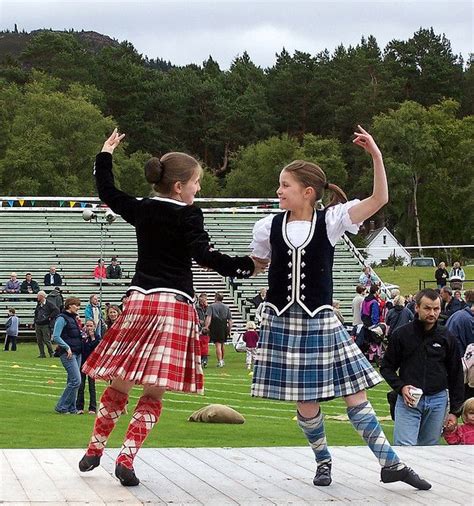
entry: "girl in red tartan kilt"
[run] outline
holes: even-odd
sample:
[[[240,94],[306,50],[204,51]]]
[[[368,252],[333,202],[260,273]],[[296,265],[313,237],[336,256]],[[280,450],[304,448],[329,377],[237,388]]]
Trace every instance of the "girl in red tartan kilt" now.
[[[100,199],[136,229],[138,256],[135,273],[129,289],[130,296],[125,309],[83,366],[83,372],[93,378],[111,382],[102,395],[91,438],[85,454],[79,463],[81,472],[90,471],[99,465],[107,440],[127,402],[129,392],[134,385],[143,385],[143,393],[137,404],[116,462],[115,474],[123,486],[139,485],[139,481],[134,472],[133,461],[148,434],[160,417],[164,392],[168,390],[199,393],[203,392],[203,375],[200,361],[198,321],[193,303],[192,258],[201,265],[215,270],[224,276],[245,277],[262,272],[268,262],[247,256],[233,257],[223,254],[210,247],[208,234],[204,231],[202,211],[193,205],[195,195],[200,189],[201,166],[193,157],[183,153],[168,153],[160,159],[152,158],[145,166],[145,178],[152,184],[157,196],[152,198],[137,199],[115,188],[111,155],[124,136],[115,129],[96,158],[94,173]]]

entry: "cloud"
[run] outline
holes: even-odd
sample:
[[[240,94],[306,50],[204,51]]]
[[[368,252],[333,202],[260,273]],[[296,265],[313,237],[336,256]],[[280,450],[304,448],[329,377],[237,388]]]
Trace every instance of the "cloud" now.
[[[279,0],[255,1],[251,0],[202,2],[198,0],[141,2],[102,0],[98,2],[68,1],[58,2],[0,0],[0,29],[12,28],[16,22],[20,29],[31,30],[40,28],[92,30],[108,35],[118,40],[128,40],[143,54],[151,58],[160,57],[175,64],[200,63],[211,55],[224,68],[228,68],[234,58],[246,50],[254,62],[263,67],[273,66],[276,54],[284,47],[292,53],[295,49],[315,54],[327,48],[332,52],[341,42],[346,46],[358,44],[362,36],[374,35],[382,49],[393,38],[405,40],[421,27],[433,27],[436,33],[445,33],[456,53],[462,52],[466,60],[472,48],[473,29],[472,16],[472,5],[470,1],[429,0],[375,1],[336,0],[303,2]]]

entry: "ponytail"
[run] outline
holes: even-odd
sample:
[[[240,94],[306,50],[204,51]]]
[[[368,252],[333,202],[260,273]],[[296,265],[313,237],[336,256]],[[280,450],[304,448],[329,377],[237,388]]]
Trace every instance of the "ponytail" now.
[[[344,191],[338,186],[334,184],[330,183],[326,183],[326,188],[332,192],[332,198],[330,202],[326,207],[328,208],[338,204],[340,203],[344,203],[348,201],[347,197]]]

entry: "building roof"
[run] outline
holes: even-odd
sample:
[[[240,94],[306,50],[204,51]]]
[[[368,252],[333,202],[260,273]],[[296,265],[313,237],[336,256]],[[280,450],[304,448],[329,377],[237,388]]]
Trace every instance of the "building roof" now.
[[[377,237],[382,230],[386,229],[386,227],[381,227],[372,231],[367,235],[366,240],[368,245]]]

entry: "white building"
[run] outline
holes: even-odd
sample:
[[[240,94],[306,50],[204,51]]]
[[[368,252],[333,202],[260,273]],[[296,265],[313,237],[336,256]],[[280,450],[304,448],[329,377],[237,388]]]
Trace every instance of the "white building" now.
[[[370,232],[366,239],[367,243],[366,251],[367,255],[367,264],[373,264],[371,263],[379,264],[388,259],[389,256],[395,254],[396,256],[403,257],[405,266],[411,262],[411,255],[398,241],[394,236],[386,227],[383,227]]]

